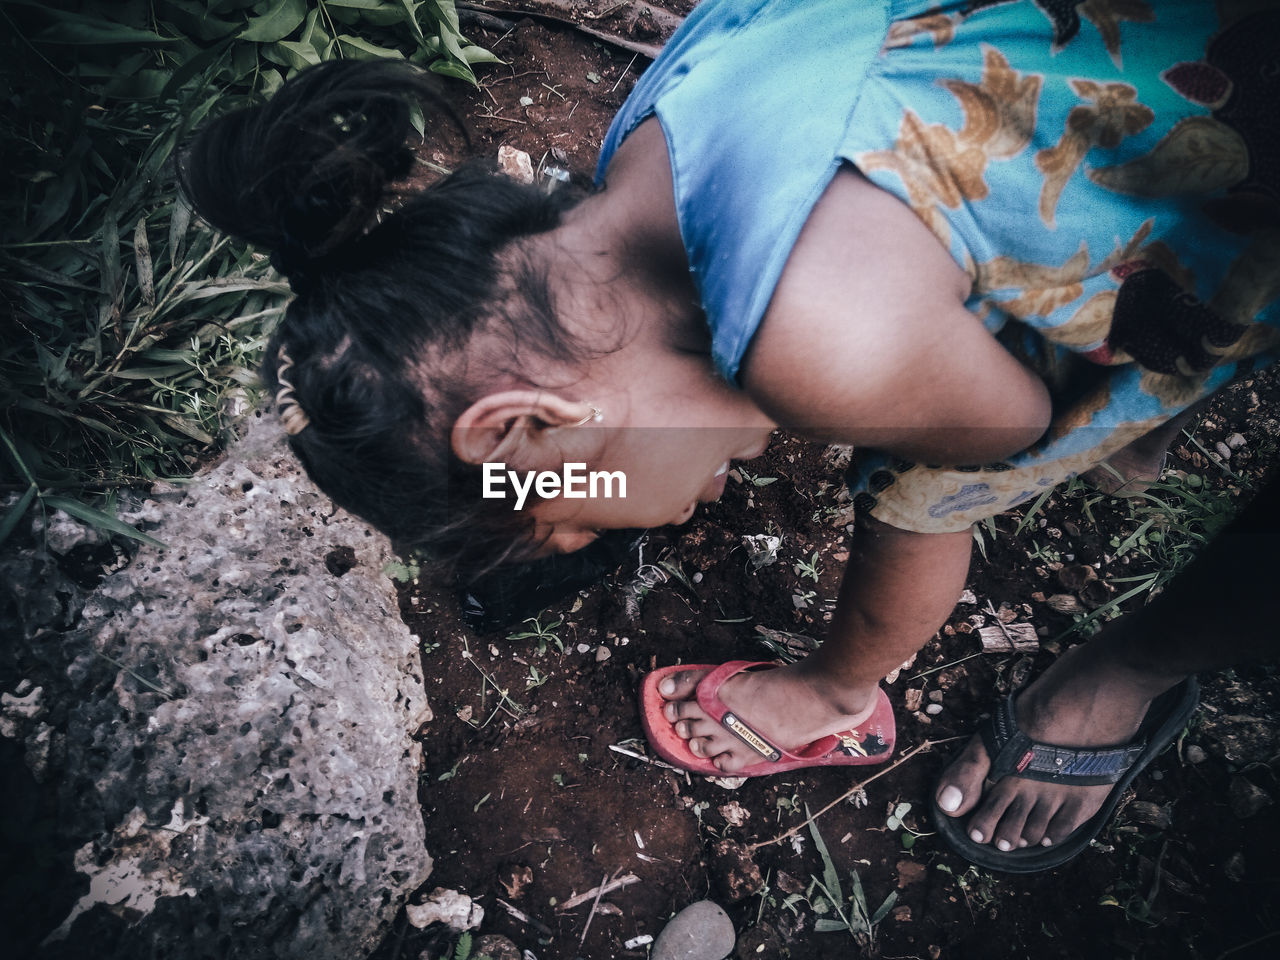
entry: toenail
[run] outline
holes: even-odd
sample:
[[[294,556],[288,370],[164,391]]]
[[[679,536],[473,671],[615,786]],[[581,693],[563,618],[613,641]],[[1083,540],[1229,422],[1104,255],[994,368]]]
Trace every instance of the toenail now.
[[[1046,836],[1041,841],[1041,845],[1047,847],[1052,845],[1052,839]]]
[[[963,800],[963,794],[958,788],[952,785],[948,785],[942,791],[938,799],[938,805],[944,811],[949,813],[958,810]]]
[[[997,842],[997,848],[1003,852],[1009,852],[1012,848],[1011,842],[1002,839]]]
[[[670,678],[664,678],[659,685],[659,691],[664,695],[670,695],[674,693],[676,688],[675,682]]]
[[[1020,849],[1027,847],[1030,843],[1024,838],[1020,838],[1018,845]]]
[[[984,839],[982,832],[976,829],[970,832],[970,839],[977,843],[982,843]]]

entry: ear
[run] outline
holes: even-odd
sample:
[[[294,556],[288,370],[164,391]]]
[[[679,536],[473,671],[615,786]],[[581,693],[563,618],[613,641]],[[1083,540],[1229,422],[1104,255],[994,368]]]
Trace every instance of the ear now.
[[[451,431],[451,448],[463,462],[475,465],[491,462],[531,465],[536,462],[547,431],[580,424],[594,412],[590,404],[566,400],[554,394],[539,391],[509,390],[487,395],[476,401],[459,416]]]

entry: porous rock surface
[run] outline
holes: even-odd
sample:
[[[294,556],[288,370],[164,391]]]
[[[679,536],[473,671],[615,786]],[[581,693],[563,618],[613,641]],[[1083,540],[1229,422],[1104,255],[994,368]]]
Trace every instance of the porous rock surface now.
[[[426,708],[416,644],[399,617],[392,585],[382,573],[388,545],[365,524],[336,510],[302,475],[272,417],[251,418],[244,438],[227,459],[187,486],[156,494],[124,516],[166,547],[144,546],[93,587],[82,568],[102,559],[103,539],[92,532],[77,536],[65,517],[0,546],[0,762],[5,770],[3,904],[7,942],[26,956],[41,958],[343,958],[363,957],[381,940],[401,903],[431,872],[415,790],[420,751],[411,736]]]

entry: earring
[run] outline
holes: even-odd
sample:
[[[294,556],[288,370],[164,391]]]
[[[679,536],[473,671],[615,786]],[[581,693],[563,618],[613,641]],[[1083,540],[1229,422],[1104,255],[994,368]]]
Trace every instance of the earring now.
[[[593,403],[589,401],[582,401],[585,405],[589,407],[591,412],[578,421],[567,425],[568,426],[579,426],[584,425],[589,422],[600,422],[603,418],[603,412]]]

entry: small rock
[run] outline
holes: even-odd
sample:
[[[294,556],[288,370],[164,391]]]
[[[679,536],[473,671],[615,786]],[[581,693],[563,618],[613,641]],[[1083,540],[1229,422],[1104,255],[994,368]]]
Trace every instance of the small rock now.
[[[1205,750],[1197,745],[1193,744],[1186,747],[1184,753],[1184,758],[1188,764],[1195,765],[1203,762],[1207,757]]]
[[[1225,445],[1232,451],[1238,450],[1246,445],[1247,441],[1240,433],[1236,432],[1228,436],[1225,441]]]
[[[1087,564],[1073,564],[1064,565],[1057,573],[1057,578],[1060,584],[1067,590],[1073,592],[1078,591],[1088,583],[1097,579],[1096,569]]]
[[[1167,809],[1157,804],[1147,801],[1133,801],[1124,808],[1124,814],[1129,821],[1153,827],[1162,830],[1167,829],[1171,824],[1171,818]]]
[[[911,909],[909,905],[904,904],[895,907],[892,912],[891,916],[894,921],[899,923],[910,922],[912,918]]]
[[[603,662],[607,660],[612,656],[611,651],[608,647],[601,645],[596,649],[595,658],[597,662]]]
[[[733,952],[737,940],[733,924],[723,909],[713,902],[704,900],[693,903],[681,910],[659,933],[650,955],[651,960],[723,960]]]
[[[576,645],[576,649],[578,653],[587,653],[591,649],[589,644],[585,643],[580,643]]]
[[[473,942],[471,955],[475,957],[486,957],[490,960],[522,960],[522,953],[515,943],[505,936],[498,934],[486,934],[479,937]]]
[[[1052,610],[1060,614],[1069,615],[1085,612],[1084,607],[1076,597],[1068,594],[1055,594],[1048,597],[1045,603]]]
[[[961,594],[957,602],[963,604],[971,604],[976,605],[978,601],[976,595],[972,590],[966,589]]]
[[[528,184],[532,184],[535,178],[530,156],[525,152],[509,145],[504,145],[499,148],[498,155],[498,163],[501,171],[516,180]]]
[[[1214,449],[1223,460],[1230,460],[1232,453],[1232,449],[1226,444],[1220,441],[1215,444]]]
[[[940,714],[943,710],[942,704],[937,703],[931,703],[926,706],[925,711],[928,715],[935,716]]]
[[[1086,584],[1080,592],[1080,596],[1086,606],[1094,610],[1110,602],[1112,592],[1110,586],[1102,580],[1093,580]]]
[[[1271,796],[1264,790],[1253,783],[1245,777],[1237,775],[1232,777],[1228,790],[1228,798],[1230,807],[1234,815],[1239,819],[1246,819],[1255,815],[1262,809],[1273,802]]]
[[[934,703],[942,703],[944,696],[943,691],[935,689],[929,692],[928,697],[929,700]]]
[[[918,688],[909,688],[905,691],[904,698],[904,703],[905,709],[909,712],[914,712],[920,709],[923,701],[923,691]]]
[[[438,887],[431,893],[426,902],[419,904],[406,904],[406,913],[409,921],[413,926],[422,929],[436,922],[442,923],[451,930],[459,933],[479,927],[483,920],[484,909],[461,892]]]
[[[695,572],[692,576],[692,582],[696,584],[703,582],[704,577],[703,573],[699,572]]]

